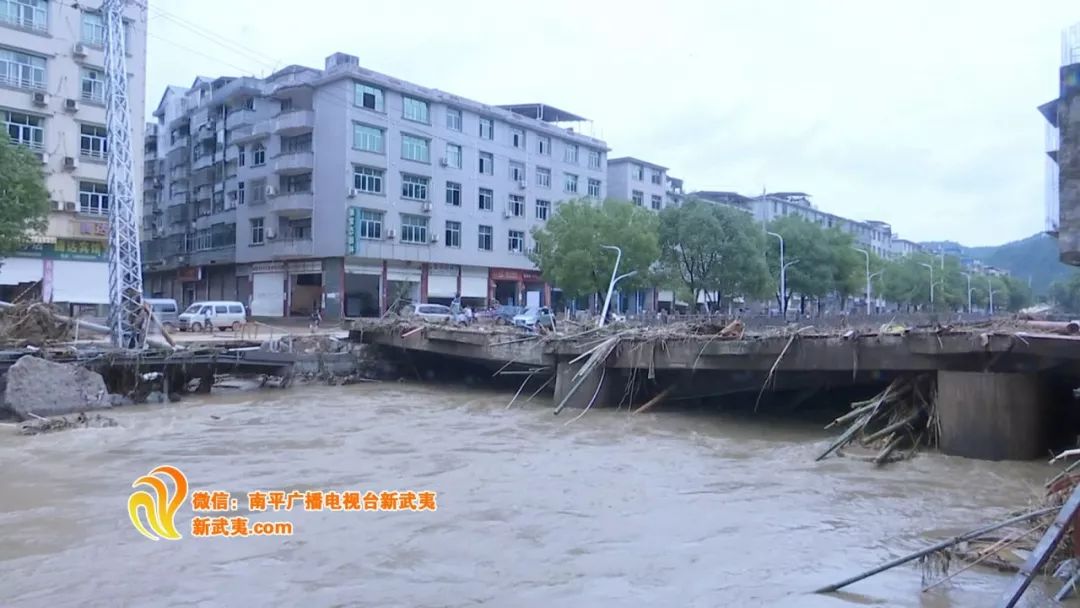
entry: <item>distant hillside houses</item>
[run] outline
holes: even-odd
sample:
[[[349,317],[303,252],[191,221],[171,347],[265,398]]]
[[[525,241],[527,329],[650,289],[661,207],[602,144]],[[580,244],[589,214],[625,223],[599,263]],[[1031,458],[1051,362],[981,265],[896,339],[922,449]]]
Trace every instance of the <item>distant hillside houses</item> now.
[[[801,192],[783,192],[767,193],[757,196],[746,196],[734,192],[716,191],[699,191],[691,194],[692,197],[718,204],[726,205],[750,213],[758,222],[766,223],[780,217],[796,215],[827,228],[837,227],[851,234],[857,243],[881,258],[892,259],[903,257],[924,249],[918,243],[900,238],[893,232],[890,224],[873,220],[854,220],[820,210],[811,202],[809,194]]]

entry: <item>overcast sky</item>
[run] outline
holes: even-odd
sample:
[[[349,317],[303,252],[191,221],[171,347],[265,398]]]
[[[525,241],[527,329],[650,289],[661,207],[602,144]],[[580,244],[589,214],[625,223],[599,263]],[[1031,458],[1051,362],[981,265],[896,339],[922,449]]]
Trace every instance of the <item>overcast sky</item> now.
[[[414,0],[403,2],[331,0],[150,0],[148,113],[169,83],[188,86],[196,75],[263,75],[291,63],[322,67],[325,56],[338,50],[359,56],[361,66],[490,104],[544,102],[590,118],[614,156],[632,155],[669,167],[691,190],[804,191],[824,210],[853,218],[886,220],[903,237],[918,240],[954,239],[969,245],[997,244],[1031,235],[1045,225],[1045,125],[1036,107],[1056,96],[1062,27],[1080,20],[1080,1],[1042,0],[1038,3],[910,0],[891,3],[856,0],[670,0],[662,6],[654,2]]]

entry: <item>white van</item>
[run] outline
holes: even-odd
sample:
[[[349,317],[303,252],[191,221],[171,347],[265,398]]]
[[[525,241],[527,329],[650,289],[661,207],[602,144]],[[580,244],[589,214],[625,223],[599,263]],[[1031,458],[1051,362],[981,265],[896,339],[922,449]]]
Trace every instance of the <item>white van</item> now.
[[[239,331],[246,322],[245,308],[242,303],[235,301],[205,301],[194,303],[178,317],[178,323],[181,331],[209,331],[213,329]]]

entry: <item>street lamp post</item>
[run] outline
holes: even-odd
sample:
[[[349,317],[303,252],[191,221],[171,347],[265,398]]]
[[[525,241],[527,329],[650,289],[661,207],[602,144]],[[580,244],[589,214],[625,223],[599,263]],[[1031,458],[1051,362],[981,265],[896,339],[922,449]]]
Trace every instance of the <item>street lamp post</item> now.
[[[621,261],[622,253],[621,248],[614,246],[602,245],[602,248],[617,251],[616,263],[613,269],[612,276],[606,296],[599,322],[599,328],[605,325],[606,319],[614,289],[617,283],[624,279],[637,274],[636,270],[622,275],[616,276]]]
[[[872,280],[876,277],[882,276],[884,274],[884,270],[881,270],[874,273],[873,273],[869,276],[868,281],[872,282]]]
[[[787,300],[786,289],[786,269],[788,265],[785,264],[784,258],[785,252],[783,235],[773,232],[767,232],[768,235],[778,238],[779,242],[779,279],[780,301],[780,307],[782,315],[786,321]]]
[[[967,312],[970,314],[972,311],[972,303],[971,294],[972,290],[971,285],[971,277],[970,273],[960,273],[967,278]]]
[[[994,291],[992,287],[992,280],[990,275],[987,275],[988,292],[989,306],[989,313],[991,317],[994,313],[993,296]]]
[[[853,248],[857,251],[863,254],[866,259],[866,270],[865,274],[866,278],[866,312],[868,316],[870,315],[871,303],[870,304],[871,294],[870,258],[869,252],[860,248]]]
[[[925,267],[929,270],[930,274],[930,280],[929,301],[931,312],[934,308],[934,290],[933,269],[933,265],[926,263],[920,263],[921,266]]]

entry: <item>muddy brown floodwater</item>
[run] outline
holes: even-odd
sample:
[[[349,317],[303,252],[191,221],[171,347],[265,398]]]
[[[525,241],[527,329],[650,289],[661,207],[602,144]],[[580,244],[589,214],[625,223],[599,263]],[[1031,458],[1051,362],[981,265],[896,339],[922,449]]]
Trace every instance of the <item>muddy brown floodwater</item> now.
[[[994,521],[1036,497],[1050,469],[1042,464],[992,463],[929,455],[881,469],[843,458],[812,462],[829,438],[818,426],[767,419],[661,412],[638,416],[595,410],[567,427],[568,416],[553,417],[547,403],[505,410],[509,395],[501,392],[393,383],[218,394],[172,406],[128,408],[114,412],[122,426],[23,438],[0,425],[0,606],[687,606],[906,606],[945,607],[994,605],[1009,576],[975,568],[924,594],[917,565],[903,566],[853,585],[844,593],[822,597],[807,592],[967,528]],[[152,542],[134,531],[125,509],[133,480],[160,464],[174,464],[186,474],[193,490],[224,489],[242,497],[251,490],[437,490],[439,507],[435,513],[292,512],[264,518],[295,522],[293,537],[192,538],[190,501],[176,515],[182,540]],[[1057,586],[1036,582],[1025,605],[1044,606]]]

